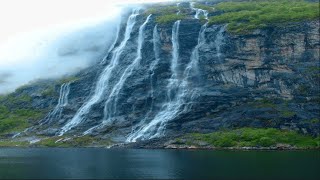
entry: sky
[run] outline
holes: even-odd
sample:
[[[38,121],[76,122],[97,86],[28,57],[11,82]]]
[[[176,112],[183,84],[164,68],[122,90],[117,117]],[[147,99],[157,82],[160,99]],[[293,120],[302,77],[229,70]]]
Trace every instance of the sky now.
[[[0,20],[1,24],[0,33],[0,94],[11,92],[18,87],[36,79],[47,78],[57,78],[84,68],[88,66],[99,57],[101,56],[107,46],[112,43],[118,24],[121,11],[121,7],[132,4],[150,2],[161,2],[161,0],[0,0]]]

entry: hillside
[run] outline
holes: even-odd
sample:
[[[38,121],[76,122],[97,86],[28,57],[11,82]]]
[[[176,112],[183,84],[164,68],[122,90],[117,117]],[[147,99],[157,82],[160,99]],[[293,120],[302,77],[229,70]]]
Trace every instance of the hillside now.
[[[141,8],[131,10],[123,16],[115,42],[103,61],[71,76],[56,80],[40,80],[21,87],[11,94],[0,96],[0,146],[47,146],[51,147],[96,146],[106,147],[114,145],[128,147],[160,147],[175,148],[192,146],[197,147],[269,147],[292,148],[319,148],[320,118],[319,50],[320,46],[319,3],[315,1],[291,0],[261,0],[243,1],[207,1],[158,4],[148,4]],[[236,134],[244,135],[242,139],[235,138]],[[286,136],[297,140],[288,142]],[[256,137],[248,140],[246,134]]]

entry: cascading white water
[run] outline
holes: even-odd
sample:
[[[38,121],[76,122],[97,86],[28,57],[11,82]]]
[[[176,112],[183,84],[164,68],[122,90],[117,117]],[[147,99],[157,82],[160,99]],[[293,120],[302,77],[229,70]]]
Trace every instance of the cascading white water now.
[[[222,46],[224,42],[224,38],[223,34],[225,31],[225,26],[222,26],[218,32],[215,39],[214,43],[215,43],[216,50],[216,54],[219,61],[220,63],[221,61],[221,57],[222,55],[221,50],[221,46]]]
[[[161,47],[160,36],[158,30],[158,25],[156,25],[153,30],[153,49],[155,57],[155,62],[154,60],[150,66],[150,72],[151,72],[150,76],[151,94],[152,101],[151,106],[151,111],[152,111],[154,100],[154,86],[153,82],[155,73],[155,69],[159,62],[160,58],[160,52],[159,52]]]
[[[172,75],[169,80],[167,87],[167,102],[163,105],[162,109],[148,124],[143,126],[137,131],[131,134],[127,140],[128,142],[134,142],[138,139],[149,139],[160,136],[163,131],[165,127],[166,122],[170,120],[175,118],[179,111],[181,104],[183,104],[182,99],[177,97],[177,91],[179,87],[180,81],[178,78],[178,70],[179,48],[179,35],[180,19],[174,23],[172,31],[172,39],[173,49],[172,54],[171,69]]]
[[[78,125],[83,121],[84,116],[86,116],[90,110],[92,106],[93,105],[99,102],[103,96],[107,87],[112,74],[114,68],[118,65],[118,61],[128,40],[130,39],[132,30],[136,22],[136,18],[139,14],[139,10],[134,10],[130,16],[129,16],[126,27],[124,40],[121,43],[118,47],[113,50],[112,54],[113,54],[110,62],[103,71],[100,76],[97,83],[93,94],[91,98],[86,102],[82,106],[77,112],[75,116],[64,126],[62,127],[60,133],[59,131],[59,136],[61,136],[66,132]]]
[[[84,134],[87,134],[91,132],[96,128],[102,126],[111,121],[111,118],[117,113],[117,109],[116,108],[119,94],[122,88],[128,77],[130,77],[134,69],[138,67],[142,58],[142,52],[141,52],[144,41],[145,35],[144,31],[146,26],[149,21],[152,14],[150,14],[145,21],[141,26],[139,29],[138,41],[137,56],[134,60],[125,70],[121,76],[121,77],[117,83],[112,89],[106,101],[105,105],[104,114],[104,118],[102,124],[99,125],[89,129],[90,130],[85,131]]]
[[[181,12],[180,8],[176,14],[179,15]],[[181,3],[178,3],[176,4],[179,9],[180,4]]]
[[[70,92],[70,86],[71,82],[69,82],[61,85],[60,91],[60,95],[58,100],[58,104],[56,106],[47,116],[44,121],[40,123],[40,125],[49,123],[53,120],[55,119],[59,119],[61,117],[61,113],[62,113],[64,107],[68,105],[68,96]]]
[[[196,8],[194,6],[195,2],[190,2],[190,8],[197,13],[194,15],[195,20],[196,19],[200,19],[201,16],[205,16],[203,17],[208,20],[208,15],[209,15],[208,11],[202,9]]]
[[[45,120],[41,121],[39,125],[49,124],[54,120],[61,118],[61,116],[64,106],[65,108],[68,104],[68,98],[70,91],[70,86],[72,82],[68,82],[61,85],[60,92],[59,96],[58,103],[52,111],[48,113],[48,115],[43,119]],[[34,128],[34,126],[33,126],[31,127],[30,127],[21,132],[15,134],[12,138],[15,138],[19,136],[24,133],[25,133]]]
[[[143,140],[148,139],[154,138],[163,135],[167,122],[174,119],[180,114],[184,112],[187,112],[190,106],[189,105],[195,97],[197,93],[197,88],[189,84],[189,79],[193,77],[199,75],[198,67],[199,59],[199,49],[205,42],[205,33],[208,23],[204,24],[201,28],[198,37],[198,44],[194,49],[191,56],[190,61],[183,72],[182,81],[177,76],[178,71],[177,71],[179,55],[179,41],[178,43],[179,27],[180,21],[177,21],[174,25],[172,35],[172,39],[173,47],[171,67],[172,75],[169,81],[167,88],[168,98],[162,109],[147,125],[143,124],[138,130],[130,134],[126,141],[129,142],[135,142],[139,139]],[[172,93],[175,92],[175,94]]]
[[[199,48],[204,44],[205,40],[205,31],[207,27],[208,23],[205,23],[201,28],[198,37],[198,43],[197,45],[192,52],[191,57],[191,59],[186,68],[184,72],[184,77],[190,77],[192,70],[196,76],[199,72],[198,66],[199,58]]]
[[[151,63],[149,71],[151,72],[150,75],[150,86],[151,88],[150,93],[151,99],[152,97],[150,108],[148,112],[145,116],[135,128],[134,126],[132,133],[127,136],[126,142],[130,142],[133,140],[134,136],[134,132],[141,130],[142,125],[144,125],[146,121],[146,120],[150,118],[150,114],[153,112],[154,100],[154,81],[153,83],[155,73],[155,69],[159,62],[160,58],[160,54],[159,52],[161,47],[160,36],[158,30],[158,25],[156,25],[153,30],[153,49],[155,57],[155,60]]]
[[[190,106],[195,97],[200,93],[196,91],[199,89],[193,84],[189,84],[189,78],[191,81],[193,77],[198,77],[199,75],[199,66],[198,68],[199,60],[199,48],[204,44],[206,39],[205,36],[205,32],[207,28],[208,22],[201,27],[198,37],[198,43],[192,52],[190,60],[183,74],[184,79],[183,80],[180,87],[180,95],[184,96],[185,97],[180,97],[185,99],[185,105],[183,111],[179,113],[185,112],[189,112]]]
[[[113,43],[112,44],[108,50],[105,57],[103,58],[100,64],[104,64],[106,61],[108,57],[111,52],[115,47],[115,45],[116,45],[119,38],[120,31],[121,27],[121,21],[120,21],[117,27],[117,31],[116,36]]]
[[[150,19],[151,15],[149,15],[146,20],[141,26],[139,29],[138,41],[137,56],[131,64],[126,68],[117,84],[114,86],[107,100],[105,105],[104,118],[104,122],[105,122],[109,121],[113,114],[116,114],[117,110],[116,111],[116,106],[119,94],[123,86],[127,79],[132,73],[135,68],[138,67],[142,58],[142,52],[141,52],[144,41],[145,35],[144,31],[146,26]]]
[[[174,97],[176,92],[179,85],[179,80],[178,78],[179,74],[178,69],[179,51],[179,38],[180,20],[179,20],[174,23],[174,24],[172,32],[172,39],[173,49],[172,54],[171,69],[172,75],[170,79],[169,78],[168,91],[167,95],[169,100],[170,102]]]

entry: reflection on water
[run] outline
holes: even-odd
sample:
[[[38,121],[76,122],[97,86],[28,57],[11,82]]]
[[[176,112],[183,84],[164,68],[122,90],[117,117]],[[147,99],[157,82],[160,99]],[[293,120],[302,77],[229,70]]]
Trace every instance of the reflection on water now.
[[[128,178],[132,179],[136,178],[177,179],[197,179],[201,178],[206,179],[210,178],[225,179],[313,179],[319,179],[318,167],[320,167],[320,151],[264,152],[244,152],[222,151],[201,151],[171,150],[119,150],[97,149],[80,149],[76,148],[72,149],[18,149],[6,148],[0,150],[0,179],[28,178],[29,179],[62,178],[113,178]]]

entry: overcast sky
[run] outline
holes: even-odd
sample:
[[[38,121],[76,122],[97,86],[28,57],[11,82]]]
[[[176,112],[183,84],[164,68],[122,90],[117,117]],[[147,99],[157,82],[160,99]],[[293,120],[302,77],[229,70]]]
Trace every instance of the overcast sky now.
[[[162,0],[0,0],[0,23],[1,21],[0,38],[2,39],[7,38],[4,36],[15,34],[22,31],[27,31],[35,29],[41,27],[51,26],[55,24],[67,23],[76,21],[80,19],[89,18],[95,16],[100,16],[104,14],[108,15],[115,10],[114,5],[121,4],[127,4],[141,2],[157,2]]]
[[[74,72],[84,68],[97,61],[104,55],[105,50],[112,41],[115,36],[120,19],[121,6],[129,5],[133,3],[154,2],[158,2],[162,0],[0,0],[0,20],[1,24],[0,33],[0,94],[10,92],[22,85],[34,80],[46,78],[57,78]]]
[[[1,24],[0,33],[0,45],[5,43],[13,37],[22,33],[33,31],[58,25],[73,23],[87,19],[112,15],[117,9],[113,7],[117,4],[127,4],[141,2],[156,2],[162,0],[0,0],[0,20]]]

